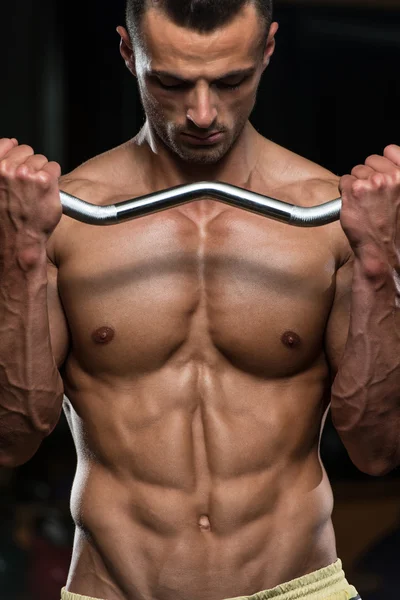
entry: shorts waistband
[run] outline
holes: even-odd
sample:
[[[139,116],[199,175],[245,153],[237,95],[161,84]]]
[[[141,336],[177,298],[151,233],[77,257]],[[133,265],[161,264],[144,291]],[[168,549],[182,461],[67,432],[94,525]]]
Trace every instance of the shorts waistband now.
[[[286,600],[361,600],[355,588],[348,583],[343,570],[341,560],[337,560],[334,564],[328,566],[317,571],[278,586],[272,589],[259,592],[253,595],[236,597],[226,600],[267,600],[271,599]]]
[[[342,562],[339,559],[337,562],[315,572],[278,586],[272,589],[259,592],[249,596],[242,596],[226,599],[227,600],[267,600],[271,599],[282,600],[361,600],[355,588],[347,582],[342,566]],[[69,592],[64,588],[61,595],[61,600],[107,600],[85,596]]]

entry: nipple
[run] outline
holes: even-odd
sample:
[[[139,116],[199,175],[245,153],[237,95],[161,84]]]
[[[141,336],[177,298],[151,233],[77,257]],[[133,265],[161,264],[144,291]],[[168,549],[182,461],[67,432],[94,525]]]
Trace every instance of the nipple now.
[[[211,524],[208,516],[206,515],[202,515],[199,520],[199,526],[202,531],[211,531]]]
[[[115,335],[115,334],[114,330],[108,327],[102,327],[94,332],[92,336],[93,341],[97,344],[105,344],[109,343],[114,339]]]
[[[301,338],[295,333],[291,331],[287,331],[282,335],[281,340],[283,344],[289,348],[296,348],[300,346],[301,344]]]

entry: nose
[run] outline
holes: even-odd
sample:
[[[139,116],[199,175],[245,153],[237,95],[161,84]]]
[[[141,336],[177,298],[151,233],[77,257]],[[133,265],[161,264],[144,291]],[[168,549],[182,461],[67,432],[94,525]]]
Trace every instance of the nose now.
[[[216,110],[214,95],[208,84],[204,82],[200,82],[192,91],[189,101],[189,108],[187,114],[188,121],[190,121],[200,129],[210,129],[217,117],[217,108]]]

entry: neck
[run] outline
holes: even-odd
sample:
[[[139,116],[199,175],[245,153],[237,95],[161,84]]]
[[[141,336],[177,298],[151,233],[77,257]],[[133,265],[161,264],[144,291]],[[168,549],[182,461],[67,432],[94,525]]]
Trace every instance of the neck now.
[[[202,165],[185,162],[176,155],[162,142],[151,128],[147,121],[143,128],[134,140],[135,145],[143,152],[148,172],[151,176],[152,188],[157,189],[166,189],[178,185],[202,181],[220,181],[243,187],[249,180],[257,164],[260,154],[261,138],[249,121],[232,148],[217,164]]]

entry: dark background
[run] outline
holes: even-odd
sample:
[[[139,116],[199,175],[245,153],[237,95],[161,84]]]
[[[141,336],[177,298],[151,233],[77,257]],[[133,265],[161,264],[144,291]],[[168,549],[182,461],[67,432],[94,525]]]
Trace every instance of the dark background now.
[[[372,153],[382,153],[387,143],[400,143],[400,2],[383,0],[375,2],[307,2],[286,0],[277,4],[275,15],[280,24],[277,51],[262,83],[253,123],[263,135],[323,165],[337,174],[343,174]],[[127,71],[119,54],[116,27],[123,22],[123,0],[108,2],[101,0],[21,0],[13,3],[2,0],[0,7],[0,137],[14,137],[60,163],[65,173],[92,156],[127,140],[137,132],[144,119],[134,81]],[[75,452],[64,418],[57,429],[28,464],[16,470],[0,470],[0,600],[59,600],[59,591],[66,581],[73,531],[68,502],[75,464]],[[400,469],[383,479],[364,476],[351,464],[339,439],[328,421],[323,441],[323,459],[332,481],[336,500],[334,517],[339,553],[349,578],[366,600],[398,599],[397,566],[400,556]]]

